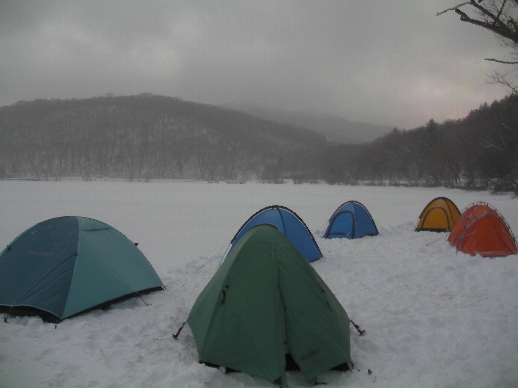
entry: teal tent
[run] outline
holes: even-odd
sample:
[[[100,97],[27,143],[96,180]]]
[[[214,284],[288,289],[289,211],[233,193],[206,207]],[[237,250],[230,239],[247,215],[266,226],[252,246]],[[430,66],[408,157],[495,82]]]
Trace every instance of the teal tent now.
[[[14,313],[35,312],[50,321],[57,322],[90,309],[100,307],[124,298],[162,289],[163,285],[152,266],[138,248],[121,233],[105,223],[87,218],[72,216],[66,216],[47,220],[37,224],[20,235],[0,253],[0,306],[3,311]]]
[[[254,375],[278,385],[287,386],[286,376],[287,360],[293,360],[308,383],[314,383],[318,375],[334,368],[346,370],[351,360],[350,355],[349,320],[347,314],[334,295],[312,267],[288,238],[271,225],[259,225],[252,228],[241,237],[218,270],[196,300],[187,320],[194,336],[200,362],[224,367]]]

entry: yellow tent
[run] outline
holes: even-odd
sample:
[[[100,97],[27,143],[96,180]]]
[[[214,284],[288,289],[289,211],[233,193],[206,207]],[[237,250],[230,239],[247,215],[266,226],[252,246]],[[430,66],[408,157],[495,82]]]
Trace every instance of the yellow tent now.
[[[422,231],[449,232],[453,227],[453,226],[460,215],[460,213],[456,205],[450,200],[444,197],[438,197],[429,202],[420,215],[415,231]]]

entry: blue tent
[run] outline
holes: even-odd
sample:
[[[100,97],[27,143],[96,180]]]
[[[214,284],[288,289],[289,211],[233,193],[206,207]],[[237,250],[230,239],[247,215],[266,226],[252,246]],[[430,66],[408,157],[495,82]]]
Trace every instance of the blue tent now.
[[[372,218],[365,206],[358,202],[354,201],[348,201],[340,206],[333,214],[323,235],[324,238],[343,238],[354,239],[366,236],[373,236],[378,234],[378,231]]]
[[[262,224],[266,224],[274,226],[290,240],[307,260],[309,262],[316,260],[323,256],[311,233],[305,224],[299,216],[289,209],[282,206],[274,205],[262,209],[257,212],[248,219],[239,230],[231,241],[232,248],[236,243],[248,230],[257,225]]]
[[[0,306],[3,311],[14,313],[35,312],[50,321],[57,322],[90,309],[104,306],[117,300],[164,288],[163,284],[149,262],[136,246],[122,234],[108,225],[92,219],[73,216],[66,216],[47,220],[37,224],[20,235],[0,253]]]

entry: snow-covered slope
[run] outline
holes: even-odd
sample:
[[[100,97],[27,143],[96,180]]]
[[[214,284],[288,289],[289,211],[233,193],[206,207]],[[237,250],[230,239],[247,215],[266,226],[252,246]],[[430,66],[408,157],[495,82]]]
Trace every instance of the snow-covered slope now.
[[[298,214],[315,234],[324,257],[312,265],[335,294],[353,320],[368,332],[362,337],[351,327],[351,353],[357,369],[349,373],[329,372],[318,378],[330,387],[517,387],[518,381],[518,257],[487,259],[454,252],[441,234],[412,231],[418,216],[428,202],[438,196],[447,196],[461,209],[473,202],[482,200],[492,204],[504,215],[514,232],[518,233],[518,201],[508,196],[494,196],[487,193],[442,189],[308,185],[266,185],[255,183],[239,185],[165,181],[147,183],[112,181],[72,181],[50,182],[0,181],[0,247],[4,247],[23,231],[38,222],[62,215],[81,215],[106,222],[136,242],[157,271],[168,290],[136,298],[64,321],[58,325],[44,323],[37,317],[8,317],[8,323],[0,322],[0,387],[270,387],[269,383],[242,373],[225,375],[222,371],[200,365],[191,331],[186,325],[177,342],[171,338],[185,320],[197,296],[215,272],[232,237],[249,216],[263,207],[274,204],[287,206]],[[325,240],[318,237],[334,210],[344,202],[354,199],[362,202],[371,213],[381,234],[357,240]],[[308,386],[300,374],[289,372],[290,387]]]

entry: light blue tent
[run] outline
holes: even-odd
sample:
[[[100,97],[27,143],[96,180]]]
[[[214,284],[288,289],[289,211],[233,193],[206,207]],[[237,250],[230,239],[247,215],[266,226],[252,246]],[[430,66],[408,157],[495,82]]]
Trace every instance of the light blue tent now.
[[[35,312],[50,321],[57,322],[90,309],[100,307],[124,298],[138,295],[163,288],[163,284],[147,259],[136,246],[121,233],[105,223],[87,218],[72,216],[66,216],[47,220],[37,224],[20,235],[0,253],[0,306],[4,312]]]
[[[356,201],[348,201],[340,206],[333,214],[323,235],[324,238],[342,238],[355,239],[367,236],[374,236],[378,234],[378,231],[374,222],[370,214],[364,205]]]
[[[262,224],[266,224],[274,226],[290,240],[306,259],[309,263],[322,257],[322,254],[311,233],[300,217],[291,210],[286,207],[275,205],[264,208],[258,211],[247,220],[239,230],[231,241],[232,247],[234,247],[236,243],[248,230],[257,225]]]

